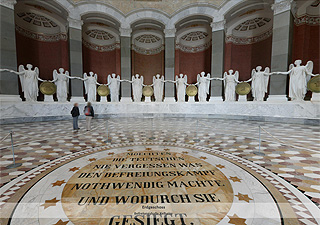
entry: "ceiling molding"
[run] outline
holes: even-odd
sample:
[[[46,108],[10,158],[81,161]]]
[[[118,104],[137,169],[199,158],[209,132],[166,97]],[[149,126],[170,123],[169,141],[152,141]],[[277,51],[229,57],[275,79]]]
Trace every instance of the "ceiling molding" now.
[[[160,47],[148,49],[140,47],[134,44],[132,46],[132,50],[133,50],[137,53],[145,55],[153,55],[161,53],[164,49],[164,45],[158,46]]]
[[[320,26],[320,16],[303,15],[299,17],[296,17],[294,23],[295,21],[295,25],[299,26],[302,25],[306,25],[304,24],[311,26]]]
[[[265,40],[273,35],[273,30],[271,29],[266,32],[254,37],[239,37],[231,35],[227,36],[225,41],[227,42],[225,43],[232,43],[238,45],[247,45],[252,44]]]
[[[82,40],[82,44],[86,47],[92,50],[100,52],[108,52],[116,50],[116,49],[120,49],[120,43],[116,43],[109,45],[99,45],[92,43],[89,42],[83,39]]]
[[[247,20],[244,22],[235,27],[234,30],[241,32],[247,31],[249,30],[253,30],[264,26],[268,23],[272,21],[270,18],[263,17],[260,17],[256,18]]]
[[[195,53],[204,51],[212,46],[212,42],[210,39],[210,41],[201,45],[194,47],[188,46],[181,44],[176,44],[176,49],[178,49],[182,51],[183,52],[191,53]]]
[[[65,33],[53,34],[48,34],[38,33],[28,30],[17,25],[16,24],[15,31],[24,36],[38,41],[49,42],[56,42],[61,40],[63,41],[67,41],[68,37],[69,36]]]

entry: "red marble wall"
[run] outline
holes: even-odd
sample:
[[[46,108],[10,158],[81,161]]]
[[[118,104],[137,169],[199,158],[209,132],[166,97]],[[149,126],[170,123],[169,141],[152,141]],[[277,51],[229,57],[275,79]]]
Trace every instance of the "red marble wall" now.
[[[40,74],[39,73],[40,78],[47,80],[53,80],[53,70],[58,69],[62,67],[66,70],[69,70],[69,49],[67,41],[47,42],[39,41],[26,37],[16,32],[16,42],[17,64],[18,66],[22,64],[22,65],[31,64],[39,68]],[[43,100],[43,96],[40,92],[38,100]],[[20,88],[20,94],[22,97],[21,86]]]
[[[116,49],[112,51],[105,52],[101,52],[90,49],[83,45],[82,47],[83,55],[83,72],[89,73],[91,71],[98,74],[98,82],[101,83],[107,83],[107,76],[110,74],[115,73],[120,76],[120,59],[121,61],[120,54],[120,49]]]
[[[317,75],[320,71],[320,50],[320,26],[310,26],[305,24],[298,26],[294,25],[293,47],[292,58],[292,62],[293,62],[298,59],[302,60],[304,65],[310,60],[314,62],[314,68],[313,73]]]
[[[188,76],[188,83],[196,83],[197,81],[197,74],[198,74],[203,71],[207,73],[211,73],[211,55],[212,49],[211,47],[203,51],[195,53],[190,53],[184,52],[178,49],[175,50],[175,75],[177,75],[181,73],[189,75]]]
[[[164,72],[164,51],[161,51],[160,53],[152,55],[148,55],[140,54],[134,51],[132,51],[132,75],[138,74],[144,76],[144,84],[145,84],[149,85],[153,83],[153,78],[156,74],[165,75]]]
[[[40,71],[40,78],[45,79],[52,79],[52,73],[54,69],[58,69],[62,67],[69,71],[69,62],[68,43],[67,41],[49,42],[44,42],[35,40],[24,36],[16,32],[16,37],[17,65],[25,65],[29,63],[33,65],[38,67]]]
[[[240,80],[245,80],[250,79],[252,69],[259,65],[263,67],[263,70],[266,66],[270,67],[271,65],[272,38],[272,36],[259,42],[247,45],[238,45],[231,43],[226,43],[225,48],[225,62],[224,67],[226,72],[230,69],[239,71],[240,76]]]
[[[304,66],[309,60],[313,61],[314,65],[313,73],[317,75],[320,71],[320,41],[319,43],[320,37],[320,26],[312,26],[304,24],[305,25],[294,26],[293,42],[292,57],[292,64],[296,59],[301,59]],[[311,93],[309,90],[306,96],[306,100],[311,98]]]

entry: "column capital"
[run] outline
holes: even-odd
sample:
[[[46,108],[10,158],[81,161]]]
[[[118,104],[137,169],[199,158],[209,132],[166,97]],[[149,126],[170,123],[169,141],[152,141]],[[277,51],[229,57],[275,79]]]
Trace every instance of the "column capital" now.
[[[166,38],[169,37],[175,37],[176,29],[174,28],[170,29],[164,29],[164,33]]]
[[[69,17],[67,18],[69,19],[67,19],[69,23],[69,27],[72,28],[78,29],[82,29],[83,21],[80,19],[76,19]]]
[[[18,2],[15,0],[0,0],[0,5],[11,9],[14,9],[14,5]]]
[[[292,10],[294,14],[294,11],[296,7],[296,2],[293,0],[275,0],[275,2],[272,6],[271,8],[274,12],[274,15],[278,15],[279,14],[287,11]]]
[[[130,28],[119,28],[120,34],[120,36],[130,37],[132,32],[132,29]]]
[[[226,20],[223,20],[219,21],[213,21],[210,25],[212,28],[212,32],[223,30],[225,29]]]

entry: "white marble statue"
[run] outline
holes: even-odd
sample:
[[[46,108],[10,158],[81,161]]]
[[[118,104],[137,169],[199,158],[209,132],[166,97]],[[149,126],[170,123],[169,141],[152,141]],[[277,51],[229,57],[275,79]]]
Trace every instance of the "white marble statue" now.
[[[155,101],[158,102],[162,102],[163,98],[164,84],[165,80],[164,82],[164,76],[160,76],[160,74],[157,74],[157,75],[153,77],[153,83],[152,85],[154,89],[154,93]]]
[[[216,78],[216,79],[225,81],[224,82],[224,87],[225,97],[225,101],[236,101],[236,95],[235,88],[238,83],[240,83],[238,79],[239,79],[239,73],[237,70],[234,74],[233,72],[234,72],[233,70],[229,70],[229,75],[226,71],[224,74],[223,78]]]
[[[267,66],[263,72],[261,66],[257,66],[256,69],[253,69],[251,74],[251,78],[247,81],[244,82],[248,82],[252,81],[251,86],[252,92],[253,98],[254,96],[254,101],[263,101],[266,93],[267,93],[268,90],[269,76],[273,74],[271,73],[270,72],[270,68],[268,67]]]
[[[108,84],[110,91],[111,102],[119,102],[120,82],[121,83],[122,81],[119,75],[115,76],[117,75],[113,73],[111,77],[111,75],[108,75],[107,81],[108,79]]]
[[[180,74],[180,78],[179,76],[176,76],[175,82],[176,84],[177,94],[177,98],[178,102],[185,102],[186,89],[187,83],[187,75]]]
[[[143,75],[142,77],[141,75],[139,79],[139,74],[134,75],[136,76],[132,76],[132,81],[129,82],[132,83],[133,94],[134,102],[141,102],[142,96],[142,89],[144,85],[143,83],[144,81]]]
[[[198,74],[197,77],[197,81],[196,85],[198,86],[198,97],[200,102],[206,102],[207,100],[207,96],[209,93],[210,80],[211,80],[209,72],[206,77],[205,72],[201,72],[201,74]]]
[[[18,70],[20,71],[18,72],[13,70],[5,69],[1,69],[0,71],[6,71],[14,73],[18,75],[19,75],[22,89],[22,92],[24,92],[24,96],[26,99],[26,101],[32,102],[37,101],[37,98],[39,94],[38,81],[46,81],[39,78],[39,71],[38,67],[35,67],[33,71],[32,68],[33,66],[30,64],[26,64],[27,70],[25,69],[23,65],[20,65]]]
[[[92,73],[94,72],[89,72],[89,77],[85,72],[83,78],[85,88],[85,92],[87,95],[87,102],[95,102],[96,100],[96,95],[97,85],[102,85],[97,82],[97,74]]]
[[[67,96],[69,92],[69,79],[72,79],[76,77],[73,77],[69,76],[69,72],[67,71],[65,71],[65,73],[63,68],[59,68],[59,72],[56,70],[53,71],[53,80],[50,82],[54,82],[57,87],[57,92],[56,90],[58,102],[66,102],[67,100]]]
[[[300,60],[296,60],[294,64],[295,64],[295,67],[292,63],[289,67],[289,71],[287,72],[276,72],[274,73],[286,75],[289,74],[290,78],[289,85],[289,97],[294,101],[303,101],[306,93],[307,93],[307,82],[310,80],[311,76],[315,76],[317,75],[312,74],[313,68],[313,63],[312,61],[308,61],[305,67],[301,65],[302,61]]]

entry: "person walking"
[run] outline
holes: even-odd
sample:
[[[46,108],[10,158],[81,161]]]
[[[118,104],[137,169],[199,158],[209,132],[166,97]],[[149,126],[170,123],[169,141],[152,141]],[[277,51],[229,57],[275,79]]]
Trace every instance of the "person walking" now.
[[[71,114],[73,118],[73,130],[77,131],[81,128],[78,127],[78,118],[80,114],[79,108],[78,107],[78,103],[74,103],[74,105],[71,111]]]
[[[93,107],[92,107],[90,102],[88,102],[84,109],[84,113],[86,117],[86,128],[88,132],[91,128],[91,121],[94,116],[94,112]]]

